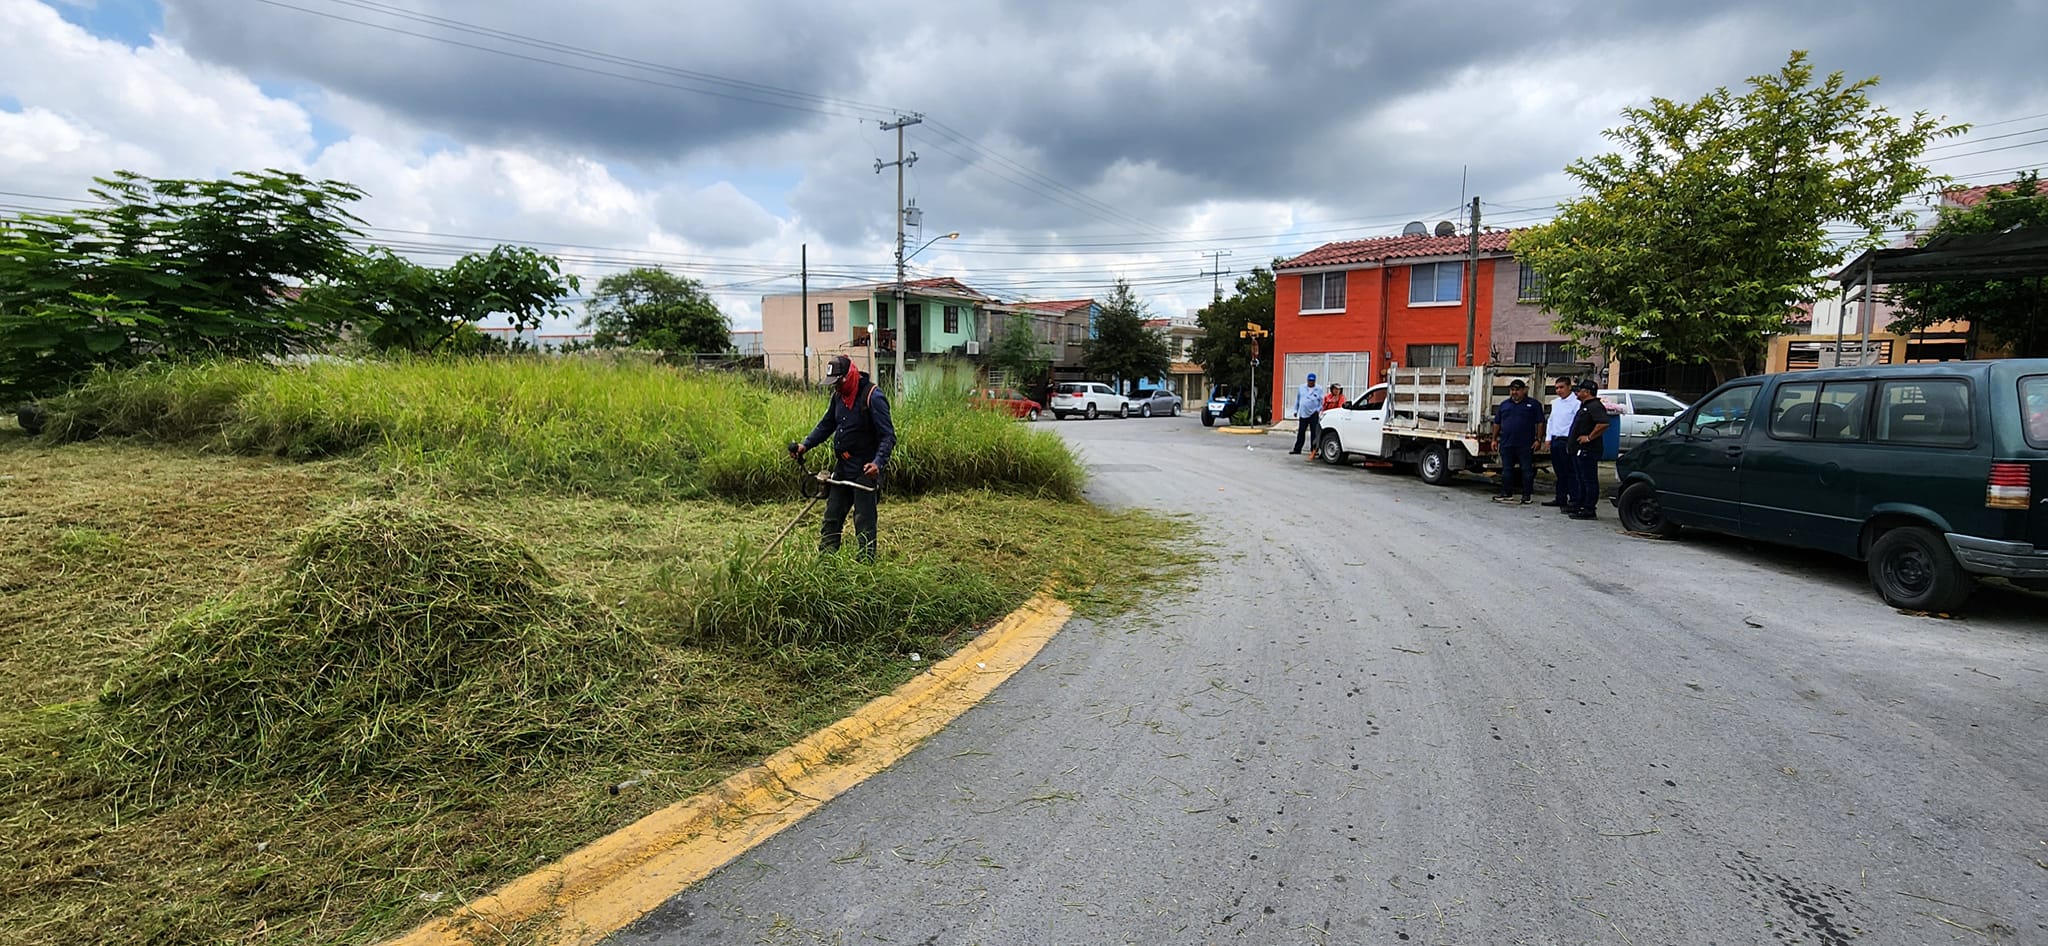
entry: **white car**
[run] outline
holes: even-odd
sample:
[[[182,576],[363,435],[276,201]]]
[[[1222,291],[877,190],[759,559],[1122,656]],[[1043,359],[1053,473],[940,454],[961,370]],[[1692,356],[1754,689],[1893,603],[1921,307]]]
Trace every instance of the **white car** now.
[[[1127,399],[1105,384],[1094,382],[1064,382],[1053,385],[1049,408],[1057,419],[1063,420],[1071,414],[1079,414],[1088,419],[1093,419],[1102,414],[1113,414],[1118,417],[1129,417],[1130,409]]]
[[[1620,429],[1619,451],[1626,452],[1639,445],[1655,431],[1670,421],[1690,405],[1663,392],[1632,389],[1603,389],[1597,393],[1601,399],[1618,410]]]

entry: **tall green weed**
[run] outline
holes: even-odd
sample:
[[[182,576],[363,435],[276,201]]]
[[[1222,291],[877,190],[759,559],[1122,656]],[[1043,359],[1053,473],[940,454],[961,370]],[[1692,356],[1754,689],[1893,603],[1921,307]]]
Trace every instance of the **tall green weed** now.
[[[826,411],[824,392],[801,394],[731,374],[600,359],[511,357],[330,362],[299,365],[229,362],[102,372],[53,402],[48,437],[62,441],[117,436],[306,459],[363,453],[389,470],[477,490],[532,489],[640,499],[717,497],[745,501],[793,497],[797,475],[784,446],[808,433]],[[893,493],[985,488],[1058,498],[1078,496],[1082,468],[1060,441],[1004,415],[970,408],[964,391],[936,388],[916,392],[894,411],[899,441],[887,484]]]

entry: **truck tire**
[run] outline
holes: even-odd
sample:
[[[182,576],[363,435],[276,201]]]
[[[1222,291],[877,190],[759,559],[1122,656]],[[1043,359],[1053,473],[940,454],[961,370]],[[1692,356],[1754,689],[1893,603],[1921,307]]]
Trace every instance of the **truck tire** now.
[[[1893,607],[1914,611],[1947,612],[1959,608],[1974,590],[1974,579],[1959,566],[1942,536],[1930,529],[1917,526],[1900,526],[1882,533],[1872,544],[1867,565],[1872,583],[1882,598]]]
[[[1324,463],[1334,465],[1343,465],[1345,461],[1345,454],[1338,434],[1333,431],[1326,431],[1317,445],[1317,456]]]
[[[1084,418],[1088,420],[1093,420],[1097,418],[1098,412],[1095,404],[1092,401],[1087,404],[1083,414]]]
[[[1128,418],[1129,414],[1128,404],[1124,403],[1119,405],[1117,416],[1121,419]]]
[[[1618,501],[1619,516],[1625,530],[1670,538],[1676,536],[1681,530],[1680,526],[1663,517],[1654,489],[1647,483],[1639,481],[1631,484],[1622,491]]]
[[[1418,474],[1423,481],[1431,485],[1445,485],[1455,473],[1450,469],[1447,449],[1440,444],[1426,449],[1417,466]]]
[[[1214,426],[1214,416],[1205,408],[1201,415],[1201,420],[1202,424],[1205,428]]]

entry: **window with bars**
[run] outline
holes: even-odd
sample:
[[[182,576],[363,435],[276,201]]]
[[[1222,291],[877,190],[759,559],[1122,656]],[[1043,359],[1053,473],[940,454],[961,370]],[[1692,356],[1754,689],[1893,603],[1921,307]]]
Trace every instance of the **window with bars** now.
[[[1441,344],[1437,345],[1407,345],[1407,367],[1450,367],[1458,365],[1458,346],[1454,344]]]
[[[1454,303],[1461,301],[1464,278],[1464,262],[1417,263],[1410,267],[1410,305]]]
[[[943,332],[951,334],[960,332],[959,306],[948,305],[943,308]]]
[[[828,333],[834,331],[835,322],[834,315],[834,308],[832,303],[818,303],[817,308],[817,330],[821,333]]]
[[[1516,342],[1514,352],[1514,361],[1519,364],[1543,365],[1552,364],[1570,364],[1576,361],[1568,342],[1560,341],[1548,341],[1546,342]]]
[[[1519,271],[1519,282],[1517,298],[1518,302],[1540,302],[1548,280],[1527,263],[1518,263]]]
[[[1303,274],[1301,278],[1301,312],[1318,312],[1341,311],[1345,309],[1345,273],[1341,272]]]

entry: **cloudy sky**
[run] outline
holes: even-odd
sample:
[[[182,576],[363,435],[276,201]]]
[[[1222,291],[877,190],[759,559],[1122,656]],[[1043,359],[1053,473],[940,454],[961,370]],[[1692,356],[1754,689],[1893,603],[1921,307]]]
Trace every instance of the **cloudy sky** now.
[[[1069,0],[856,3],[455,0],[0,0],[0,212],[80,206],[93,178],[121,168],[155,176],[206,177],[271,166],[360,185],[369,238],[435,265],[502,241],[538,246],[587,278],[653,263],[704,281],[739,328],[757,327],[760,295],[794,290],[805,244],[814,286],[881,280],[892,273],[895,180],[896,136],[878,125],[910,112],[908,194],[925,213],[916,242],[959,230],[914,257],[913,274],[954,276],[1007,300],[1100,297],[1121,276],[1161,315],[1180,315],[1208,300],[1217,266],[1234,274],[1329,241],[1395,234],[1406,221],[1452,219],[1476,195],[1490,226],[1538,223],[1573,189],[1561,168],[1599,150],[1622,108],[1659,96],[1687,99],[1781,66],[1791,48],[1810,49],[1820,70],[1883,78],[1874,97],[1897,112],[1925,111],[1976,127],[1926,156],[1936,171],[1983,184],[2048,164],[2048,71],[2039,67],[2048,0],[1640,3]]]

